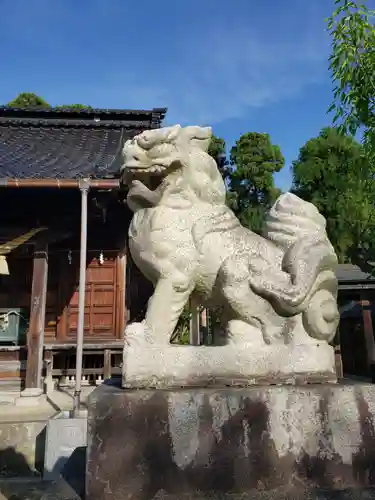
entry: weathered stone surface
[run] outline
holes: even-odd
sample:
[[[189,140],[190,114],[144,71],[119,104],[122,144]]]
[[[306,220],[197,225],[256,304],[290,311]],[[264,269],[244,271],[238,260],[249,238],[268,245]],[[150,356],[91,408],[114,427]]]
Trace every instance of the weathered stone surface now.
[[[209,389],[129,391],[113,385],[102,385],[93,392],[89,400],[87,486],[87,497],[91,500],[105,500],[167,498],[234,498],[239,499],[358,498],[359,491],[365,495],[365,488],[375,487],[375,385],[328,384],[324,385]]]
[[[0,477],[32,476],[41,470],[44,458],[45,434],[46,421],[32,421],[30,422],[6,422],[0,423]]]
[[[19,479],[21,480],[9,481],[0,481],[0,500],[81,500],[81,497],[62,479],[54,481],[31,481]]]
[[[125,334],[124,359],[124,386],[129,387],[166,386],[169,378],[172,386],[181,379],[185,387],[196,378],[196,371],[202,370],[204,378],[210,377],[228,379],[228,375],[247,386],[249,378],[259,383],[266,376],[276,382],[300,373],[297,350],[309,349],[311,342],[327,343],[334,337],[339,319],[337,304],[336,254],[326,234],[326,222],[315,206],[290,193],[281,194],[265,219],[263,235],[258,235],[243,226],[227,206],[225,184],[214,159],[207,153],[212,133],[208,127],[174,125],[160,129],[145,131],[125,143],[123,150],[123,181],[129,185],[127,204],[134,212],[129,231],[129,248],[134,262],[155,287],[143,322],[128,325]],[[197,353],[198,363],[192,363],[194,348],[176,351],[169,343],[182,311],[191,296],[196,304],[220,308],[222,328],[228,342],[222,349]],[[308,373],[325,377],[326,372],[334,373],[334,357],[329,356],[330,364],[327,371],[327,357],[322,367],[319,349],[310,356]],[[280,363],[280,357],[287,360],[286,366]],[[137,371],[143,372],[141,385]]]
[[[84,494],[84,484],[87,436],[87,419],[85,415],[73,419],[68,412],[62,412],[55,418],[50,420],[47,425],[46,440],[46,447],[43,478],[46,480],[57,480],[62,476],[80,494]]]
[[[38,406],[47,401],[46,393],[44,394],[42,389],[38,388],[26,388],[21,392],[20,397],[15,400],[15,405],[21,407],[33,407]]]
[[[338,491],[332,491],[320,489],[313,490],[293,489],[288,488],[282,489],[279,488],[272,491],[260,491],[252,492],[250,496],[247,494],[237,494],[239,493],[229,494],[223,493],[216,495],[212,495],[200,493],[190,494],[168,494],[164,491],[154,497],[154,500],[243,500],[373,500],[375,497],[375,489],[357,490],[349,489]]]
[[[276,382],[286,384],[332,382],[337,380],[334,362],[334,349],[325,342],[317,342],[300,345],[293,344],[276,346],[268,345],[254,346],[250,344],[230,344],[222,346],[209,346],[173,345],[163,346],[141,342],[142,334],[137,340],[135,331],[135,341],[128,344],[124,351],[123,388],[161,388],[221,386],[243,386],[268,384]]]

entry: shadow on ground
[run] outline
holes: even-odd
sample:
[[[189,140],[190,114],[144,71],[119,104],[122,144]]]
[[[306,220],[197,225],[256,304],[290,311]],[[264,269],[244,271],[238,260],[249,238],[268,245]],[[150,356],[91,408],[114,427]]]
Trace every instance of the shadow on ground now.
[[[56,500],[80,500],[84,494],[86,450],[85,447],[77,448],[69,459],[64,459],[64,464],[59,463],[57,466],[62,466],[61,480],[55,481],[42,481],[43,461],[36,464],[38,469],[32,469],[29,465],[25,456],[13,447],[8,447],[0,451],[0,500],[51,500],[56,498]],[[38,437],[40,445],[44,451],[45,445],[42,441],[46,434],[44,429]],[[38,449],[38,441],[36,447]]]

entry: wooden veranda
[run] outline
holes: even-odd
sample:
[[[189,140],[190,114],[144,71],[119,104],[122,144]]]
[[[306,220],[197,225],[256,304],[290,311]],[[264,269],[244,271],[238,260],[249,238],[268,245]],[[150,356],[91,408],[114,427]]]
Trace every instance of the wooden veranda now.
[[[91,365],[90,374],[82,365],[82,355],[104,357],[104,376],[117,368],[112,366],[113,357],[121,348],[126,321],[138,313],[149,293],[148,285],[127,259],[126,240],[130,217],[119,182],[121,150],[125,140],[144,130],[160,127],[167,109],[139,110],[24,110],[0,108],[0,237],[0,312],[0,384],[23,382],[25,390],[41,389],[43,377],[61,376],[68,377],[73,369],[79,394],[81,381],[99,370]],[[133,291],[128,289],[130,281],[135,283]]]

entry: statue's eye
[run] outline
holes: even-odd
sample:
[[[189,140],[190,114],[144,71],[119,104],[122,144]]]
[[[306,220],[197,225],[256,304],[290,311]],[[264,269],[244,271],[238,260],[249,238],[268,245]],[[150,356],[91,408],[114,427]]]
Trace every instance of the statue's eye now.
[[[139,146],[145,149],[151,149],[155,143],[156,142],[155,139],[146,134],[142,134],[138,139],[138,142]]]

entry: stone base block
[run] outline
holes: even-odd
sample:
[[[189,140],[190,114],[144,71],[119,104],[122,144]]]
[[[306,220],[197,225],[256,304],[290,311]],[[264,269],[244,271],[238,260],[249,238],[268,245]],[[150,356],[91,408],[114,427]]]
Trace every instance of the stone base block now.
[[[85,414],[81,417],[72,418],[68,412],[62,412],[57,417],[50,420],[47,425],[46,442],[43,479],[48,480],[57,480],[62,476],[80,494],[84,494],[84,484],[87,436],[87,419]]]
[[[19,398],[15,399],[15,405],[21,407],[34,407],[46,402],[47,398],[42,389],[36,388],[27,388],[22,391]]]
[[[335,366],[334,349],[325,342],[313,342],[305,344],[274,345],[232,344],[220,346],[184,346],[170,345],[162,346],[141,341],[136,338],[128,339],[124,348],[123,369],[123,388],[169,388],[199,386],[243,386],[269,384],[271,383],[282,384],[333,382],[337,381]]]
[[[124,390],[118,386],[106,384],[95,389],[88,400],[88,452],[86,498],[100,500],[169,498],[230,499],[254,499],[363,498],[373,498],[370,488],[375,487],[375,385],[338,384],[300,386],[281,386],[215,389],[153,390]],[[364,494],[367,487],[370,495]]]

